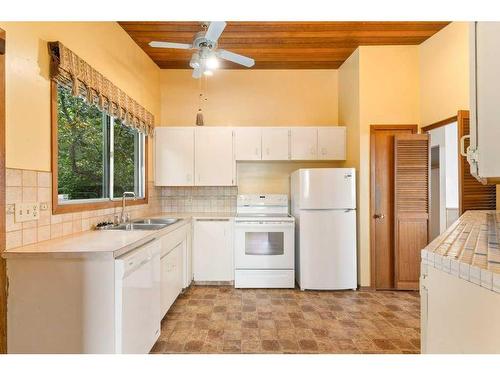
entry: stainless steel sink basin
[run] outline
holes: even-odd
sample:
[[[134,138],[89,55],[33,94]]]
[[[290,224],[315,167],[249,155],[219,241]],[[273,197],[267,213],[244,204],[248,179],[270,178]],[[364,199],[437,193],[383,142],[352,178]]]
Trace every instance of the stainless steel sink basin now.
[[[177,218],[147,218],[145,219],[139,219],[135,220],[131,223],[126,223],[110,226],[103,229],[107,230],[159,230],[164,228],[175,223],[180,220]]]
[[[165,224],[170,225],[175,223],[180,220],[177,218],[146,218],[144,219],[138,219],[133,221],[134,224]]]
[[[105,228],[105,230],[157,230],[162,229],[168,226],[170,224],[152,224],[132,223],[123,223],[125,224],[121,224]]]

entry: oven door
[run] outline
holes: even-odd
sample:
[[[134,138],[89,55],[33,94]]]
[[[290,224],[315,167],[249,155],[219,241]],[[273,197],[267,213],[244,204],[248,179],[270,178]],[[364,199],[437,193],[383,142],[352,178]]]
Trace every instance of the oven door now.
[[[239,222],[235,223],[235,269],[294,269],[294,222],[250,222]]]

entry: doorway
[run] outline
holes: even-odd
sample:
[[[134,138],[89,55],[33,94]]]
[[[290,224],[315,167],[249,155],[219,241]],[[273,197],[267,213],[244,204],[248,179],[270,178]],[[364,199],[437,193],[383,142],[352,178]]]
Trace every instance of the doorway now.
[[[430,221],[430,240],[436,238],[440,233],[440,210],[441,204],[440,193],[441,189],[440,182],[440,160],[439,156],[440,152],[440,146],[432,146],[431,149],[431,188]]]
[[[430,135],[431,149],[431,184],[430,241],[442,233],[467,210],[496,210],[496,185],[484,185],[477,181],[470,173],[470,169],[466,158],[459,154],[459,141],[462,136],[469,134],[469,111],[461,110],[457,115],[424,127],[420,130]]]
[[[371,216],[370,222],[371,244],[370,254],[371,264],[371,287],[377,289],[395,289],[395,260],[394,205],[394,139],[395,135],[414,134],[418,131],[417,125],[372,125],[370,130],[371,172],[370,194]]]
[[[459,189],[458,174],[459,176],[458,163],[459,158],[458,151],[458,139],[457,122],[453,121],[440,127],[429,130],[431,153],[431,171],[430,220],[430,240],[432,240],[442,233],[454,222],[459,218]]]

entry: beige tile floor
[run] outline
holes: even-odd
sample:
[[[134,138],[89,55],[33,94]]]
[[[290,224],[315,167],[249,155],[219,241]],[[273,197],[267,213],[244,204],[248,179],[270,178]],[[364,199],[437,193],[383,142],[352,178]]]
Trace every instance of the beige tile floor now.
[[[152,349],[152,353],[406,353],[411,354],[420,352],[420,314],[418,292],[373,291],[354,291],[316,292],[311,291],[268,289],[235,289],[231,287],[209,286],[192,286],[178,298],[163,320],[160,338]]]

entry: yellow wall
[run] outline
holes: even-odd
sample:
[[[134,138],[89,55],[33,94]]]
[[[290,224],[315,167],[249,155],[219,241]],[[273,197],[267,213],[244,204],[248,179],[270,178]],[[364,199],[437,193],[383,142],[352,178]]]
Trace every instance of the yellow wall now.
[[[338,120],[337,97],[337,70],[222,70],[216,72],[213,77],[203,80],[203,89],[207,94],[207,100],[203,106],[205,125],[232,126],[297,125],[336,125]],[[161,126],[177,126],[194,125],[196,114],[199,104],[200,80],[196,80],[191,77],[192,70],[161,70]]]
[[[291,126],[338,125],[338,72],[334,70],[227,70],[216,72],[214,76],[202,82],[202,88],[207,94],[207,100],[203,106],[205,125],[230,126]],[[161,126],[193,126],[199,103],[200,81],[191,77],[192,70],[161,70]],[[299,168],[316,167],[330,167],[341,166],[338,162],[309,163],[305,162],[239,162],[237,170],[239,193],[289,193],[289,174]]]
[[[359,48],[346,62],[340,69],[339,76],[339,121],[347,125],[349,134],[347,147],[349,151],[348,158],[344,165],[358,168],[358,249],[359,255],[358,262],[360,286],[370,286],[370,158],[369,154],[370,146],[370,126],[374,124],[417,124],[419,120],[419,71],[418,46],[371,46]]]
[[[277,162],[237,162],[238,192],[241,194],[261,193],[290,194],[290,175],[295,171],[302,168],[329,168],[342,167],[344,162],[322,162],[318,161],[304,162],[293,162],[289,161]]]
[[[342,65],[339,69],[339,122],[347,127],[347,142],[349,146],[347,149],[347,157],[346,162],[353,167],[359,168],[359,136],[360,114],[360,100],[359,93],[360,89],[359,64],[359,49],[357,49]]]
[[[346,149],[347,158],[344,164],[347,167],[351,167],[356,168],[356,180],[359,181],[360,147],[359,137],[360,133],[360,88],[359,65],[359,49],[357,49],[342,65],[339,69],[339,122],[347,127],[347,151]],[[356,186],[357,207],[359,207],[359,182]],[[361,259],[359,235],[359,231],[357,232],[358,240],[358,259]],[[359,284],[361,272],[361,262],[358,262],[358,282]],[[359,214],[357,214],[357,222],[359,228]]]
[[[370,284],[370,145],[370,125],[375,124],[419,124],[419,81],[418,46],[370,46],[360,48],[360,136],[359,140],[360,154],[359,193],[359,214],[360,268],[360,285],[365,286]]]
[[[465,22],[453,22],[420,45],[420,79],[421,125],[425,126],[450,117],[456,115],[458,110],[469,109],[469,24]]]
[[[160,119],[159,100],[159,76],[160,70],[134,42],[118,24],[113,22],[45,22],[33,23],[9,22],[0,24],[7,34],[6,71],[6,167],[46,171],[50,171],[50,96],[49,59],[46,42],[58,40],[76,53],[155,115],[156,122]]]
[[[421,104],[420,125],[425,126],[456,115],[459,110],[469,110],[470,85],[469,78],[470,74],[469,67],[469,22],[453,22],[420,45],[420,100]],[[500,209],[500,185],[497,185],[497,209]]]

